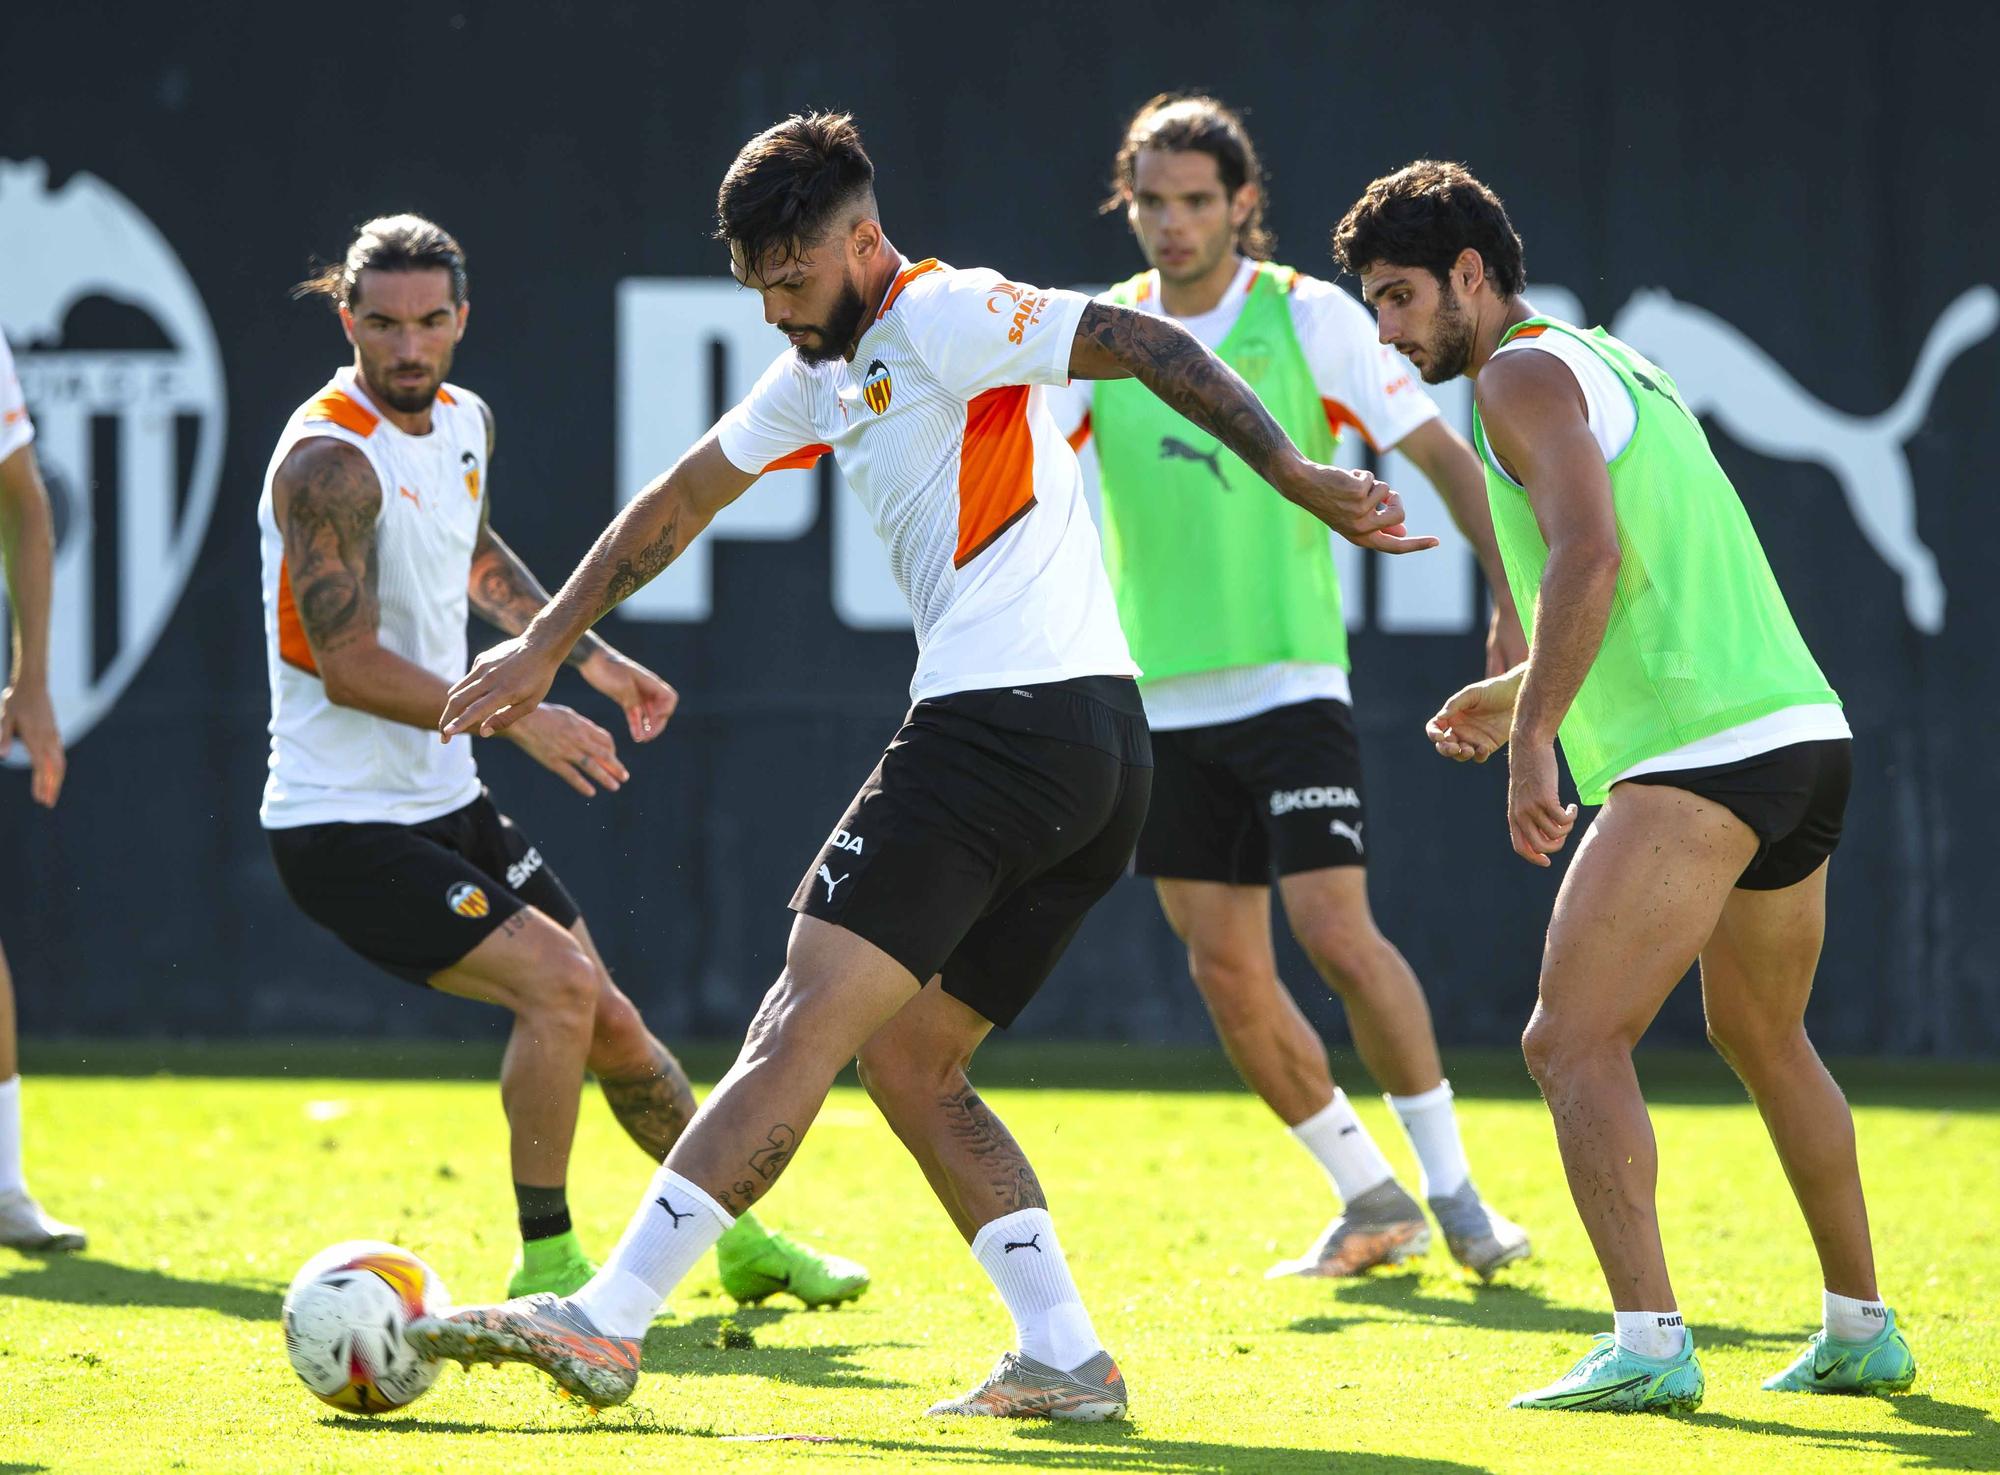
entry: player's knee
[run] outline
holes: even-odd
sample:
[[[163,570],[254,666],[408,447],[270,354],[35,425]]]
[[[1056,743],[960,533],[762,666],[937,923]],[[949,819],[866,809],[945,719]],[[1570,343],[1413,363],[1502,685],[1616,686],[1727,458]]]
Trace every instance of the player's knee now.
[[[1253,960],[1212,948],[1190,948],[1188,954],[1189,973],[1210,1010],[1219,1020],[1260,1013],[1260,996],[1267,992],[1269,968],[1258,967]]]
[[[1330,986],[1344,998],[1363,992],[1368,982],[1379,974],[1378,957],[1387,942],[1366,918],[1351,924],[1344,921],[1318,921],[1295,929],[1295,937]]]
[[[621,1076],[650,1069],[654,1056],[652,1037],[637,1009],[623,993],[614,988],[600,987],[595,1005],[591,1068],[602,1074]]]
[[[1802,1024],[1790,1020],[1769,1025],[1752,1019],[1712,1019],[1707,1020],[1706,1032],[1709,1043],[1740,1077],[1751,1083],[1769,1067],[1789,1060],[1806,1041]]]
[[[539,967],[539,976],[524,1012],[532,1013],[545,1028],[571,1033],[591,1034],[599,1001],[599,978],[595,965],[579,946],[572,944],[551,948]]]
[[[912,1049],[906,1041],[878,1036],[864,1043],[856,1057],[857,1072],[866,1091],[881,1111],[892,1119],[914,1107],[935,1100],[952,1082],[962,1079],[961,1062],[950,1057]]]
[[[1571,1042],[1561,1024],[1548,1011],[1538,1008],[1523,1033],[1521,1043],[1524,1060],[1531,1075],[1546,1092],[1550,1086],[1560,1080],[1571,1053]]]

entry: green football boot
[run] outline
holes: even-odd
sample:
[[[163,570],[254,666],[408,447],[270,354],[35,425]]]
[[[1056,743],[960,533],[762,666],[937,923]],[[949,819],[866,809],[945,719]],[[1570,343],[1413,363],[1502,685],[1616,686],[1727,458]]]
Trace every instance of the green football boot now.
[[[740,1304],[755,1304],[782,1290],[810,1307],[833,1306],[858,1298],[871,1285],[867,1269],[842,1257],[824,1254],[766,1229],[746,1212],[716,1244],[717,1266],[723,1290]]]
[[[571,1295],[592,1278],[599,1267],[585,1254],[573,1229],[557,1235],[526,1242],[517,1250],[508,1283],[507,1296],[509,1300],[542,1293],[563,1297]]]
[[[1916,1372],[1916,1360],[1904,1336],[1897,1326],[1894,1311],[1889,1311],[1883,1330],[1867,1342],[1851,1342],[1831,1337],[1823,1330],[1814,1334],[1792,1365],[1761,1384],[1768,1391],[1832,1394],[1875,1394],[1901,1392],[1912,1386]]]
[[[1510,1399],[1510,1408],[1620,1412],[1689,1412],[1699,1407],[1705,1390],[1705,1379],[1695,1356],[1691,1334],[1684,1336],[1683,1350],[1673,1358],[1648,1358],[1618,1347],[1613,1333],[1598,1333],[1591,1351],[1557,1382]]]

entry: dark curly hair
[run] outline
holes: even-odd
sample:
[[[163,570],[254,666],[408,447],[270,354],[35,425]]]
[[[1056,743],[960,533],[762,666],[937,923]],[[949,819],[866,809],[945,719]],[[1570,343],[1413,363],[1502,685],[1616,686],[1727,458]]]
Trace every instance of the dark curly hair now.
[[[1442,284],[1462,251],[1470,247],[1480,255],[1488,278],[1504,299],[1521,293],[1526,285],[1523,245],[1499,198],[1460,163],[1421,159],[1373,181],[1333,230],[1332,252],[1343,269],[1356,276],[1377,263],[1427,268]]]
[[[717,237],[739,248],[747,269],[792,261],[821,242],[849,208],[872,196],[875,171],[851,114],[816,112],[791,116],[758,134],[743,146],[723,178],[717,195]]]

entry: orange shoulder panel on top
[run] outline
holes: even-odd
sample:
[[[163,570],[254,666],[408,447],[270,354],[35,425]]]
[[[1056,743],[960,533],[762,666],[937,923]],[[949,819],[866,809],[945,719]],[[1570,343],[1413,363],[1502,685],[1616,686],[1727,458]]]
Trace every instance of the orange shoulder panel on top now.
[[[934,258],[927,259],[907,266],[899,273],[885,297],[877,316],[886,315],[907,285],[916,278],[938,268],[941,264]]]
[[[1033,478],[1034,443],[1027,418],[1029,386],[1006,386],[985,391],[968,403],[959,477],[959,536],[953,566],[962,567],[976,557],[1035,505]]]
[[[292,594],[288,564],[281,560],[280,580],[277,593],[277,626],[280,658],[285,662],[316,677],[319,673]]]
[[[824,455],[831,454],[832,448],[826,444],[811,444],[772,462],[762,468],[759,475],[790,469],[802,469],[812,467]]]
[[[304,407],[303,419],[330,422],[363,437],[371,435],[379,422],[379,416],[374,413],[337,387],[330,387]]]
[[[1091,415],[1087,410],[1078,426],[1066,438],[1073,451],[1080,451],[1091,435]]]
[[[1547,330],[1547,324],[1532,324],[1520,328],[1508,336],[1509,340],[1527,339],[1543,335]]]
[[[1337,440],[1345,427],[1350,425],[1359,431],[1372,449],[1381,450],[1365,425],[1348,406],[1338,400],[1322,396],[1321,403],[1331,429]]]
[[[447,388],[440,386],[436,396],[438,400],[447,405],[455,405],[457,401]]]

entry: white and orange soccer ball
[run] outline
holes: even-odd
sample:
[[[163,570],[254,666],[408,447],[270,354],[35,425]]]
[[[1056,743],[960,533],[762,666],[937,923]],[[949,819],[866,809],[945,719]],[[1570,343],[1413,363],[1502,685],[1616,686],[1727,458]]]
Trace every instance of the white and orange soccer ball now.
[[[357,1240],[337,1244],[312,1257],[294,1277],[283,1304],[282,1320],[289,1361],[303,1382],[321,1401],[348,1412],[373,1415],[405,1407],[434,1383],[441,1365],[437,1359],[420,1354],[405,1341],[404,1332],[411,1319],[440,1313],[449,1307],[448,1293],[434,1272],[418,1256],[386,1242]]]

